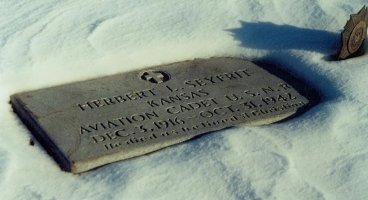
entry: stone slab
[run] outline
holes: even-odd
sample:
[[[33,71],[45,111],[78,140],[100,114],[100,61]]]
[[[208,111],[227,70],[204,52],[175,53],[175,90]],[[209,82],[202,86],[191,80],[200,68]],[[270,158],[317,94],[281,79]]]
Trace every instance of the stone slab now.
[[[11,103],[15,111],[43,146],[54,158],[63,170],[78,173],[86,171],[109,163],[142,155],[175,144],[182,142],[199,135],[233,126],[237,124],[262,125],[278,121],[293,115],[310,105],[310,101],[287,82],[249,61],[235,58],[210,58],[176,63],[74,83],[43,89],[15,94],[11,96]]]

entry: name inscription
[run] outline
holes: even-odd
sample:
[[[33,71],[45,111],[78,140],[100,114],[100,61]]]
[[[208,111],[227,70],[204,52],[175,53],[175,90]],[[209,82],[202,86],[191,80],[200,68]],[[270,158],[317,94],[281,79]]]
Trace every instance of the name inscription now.
[[[292,87],[286,83],[282,82],[272,86],[268,85],[261,87],[228,92],[224,91],[222,95],[218,96],[205,89],[209,85],[222,84],[233,81],[240,81],[245,78],[250,77],[255,73],[247,68],[234,71],[215,74],[189,80],[184,80],[178,88],[174,87],[169,83],[161,87],[166,91],[166,96],[157,98],[154,88],[145,89],[111,97],[105,97],[77,104],[81,111],[85,111],[86,108],[93,109],[104,106],[108,106],[131,101],[137,101],[141,103],[147,103],[152,110],[149,112],[135,113],[128,116],[120,116],[116,118],[103,120],[89,124],[81,125],[79,133],[82,135],[87,134],[93,144],[97,144],[109,151],[122,145],[139,145],[139,143],[144,143],[150,140],[155,140],[161,137],[174,137],[177,135],[189,133],[193,130],[197,131],[219,125],[228,126],[232,126],[242,119],[250,120],[265,115],[290,109],[294,109],[306,105],[305,99],[298,99],[298,94],[293,94]],[[160,109],[166,111],[165,114],[160,116],[154,109]],[[177,117],[176,114],[188,113],[188,116],[182,117]],[[188,127],[188,120],[191,121],[196,118],[196,123],[191,123]],[[171,118],[164,119],[167,116]],[[149,97],[156,97],[152,99]]]

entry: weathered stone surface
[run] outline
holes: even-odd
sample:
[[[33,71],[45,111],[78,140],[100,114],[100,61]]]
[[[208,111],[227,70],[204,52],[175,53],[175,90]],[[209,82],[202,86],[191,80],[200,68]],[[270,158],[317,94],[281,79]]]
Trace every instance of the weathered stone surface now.
[[[311,102],[289,84],[258,66],[248,61],[234,58],[212,58],[181,62],[80,82],[49,88],[16,94],[11,97],[11,102],[15,111],[31,130],[34,135],[55,159],[64,170],[79,173],[108,163],[141,155],[184,141],[207,132],[223,129],[240,123],[254,125],[268,124],[288,117],[307,106]]]

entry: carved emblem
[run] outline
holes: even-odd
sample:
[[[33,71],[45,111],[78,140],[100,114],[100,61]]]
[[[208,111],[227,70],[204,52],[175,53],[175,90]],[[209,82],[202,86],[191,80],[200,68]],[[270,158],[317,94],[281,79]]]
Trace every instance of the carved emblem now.
[[[169,74],[165,72],[161,71],[155,71],[149,70],[151,71],[146,71],[141,74],[140,77],[143,80],[148,81],[152,83],[159,84],[157,83],[162,83],[168,81],[170,78]]]
[[[351,15],[349,20],[347,22],[341,35],[342,44],[338,57],[339,60],[348,58],[350,56],[355,54],[360,50],[364,43],[367,34],[368,16],[368,10],[366,6],[362,6],[364,7],[356,14]]]

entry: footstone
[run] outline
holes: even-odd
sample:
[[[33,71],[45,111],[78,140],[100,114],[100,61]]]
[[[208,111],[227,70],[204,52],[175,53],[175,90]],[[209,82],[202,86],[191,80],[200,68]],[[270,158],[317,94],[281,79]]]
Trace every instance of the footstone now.
[[[259,125],[272,123],[289,117],[310,105],[310,101],[293,87],[291,83],[288,83],[249,61],[233,58],[210,58],[176,63],[90,80],[17,94],[11,96],[11,103],[15,111],[47,151],[56,160],[63,170],[79,173],[113,162],[142,155],[189,139],[199,135],[233,126],[237,124]]]

